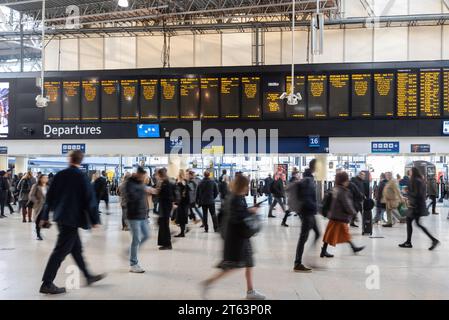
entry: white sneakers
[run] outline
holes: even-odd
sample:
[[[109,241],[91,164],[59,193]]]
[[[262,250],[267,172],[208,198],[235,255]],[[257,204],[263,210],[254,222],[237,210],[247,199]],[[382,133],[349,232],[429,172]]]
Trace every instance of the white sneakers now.
[[[146,271],[137,264],[132,266],[131,265],[129,272],[134,273],[143,273]]]
[[[264,300],[267,298],[264,295],[260,293],[255,290],[249,290],[251,291],[247,291],[247,294],[246,299],[251,300]]]

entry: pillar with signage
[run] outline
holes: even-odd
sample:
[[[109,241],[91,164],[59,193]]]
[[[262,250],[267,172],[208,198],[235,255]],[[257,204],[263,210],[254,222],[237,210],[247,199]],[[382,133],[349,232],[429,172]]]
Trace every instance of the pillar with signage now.
[[[0,170],[5,170],[5,172],[8,168],[8,155],[7,157],[8,152],[8,148],[5,146],[0,146]]]

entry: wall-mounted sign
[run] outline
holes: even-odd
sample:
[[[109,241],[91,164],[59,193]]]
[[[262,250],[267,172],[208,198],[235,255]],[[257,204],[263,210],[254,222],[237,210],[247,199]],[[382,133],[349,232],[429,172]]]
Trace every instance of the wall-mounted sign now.
[[[449,135],[449,121],[443,121],[443,135]]]
[[[160,131],[159,124],[138,124],[137,127],[137,134],[138,138],[159,138],[160,136]]]
[[[371,152],[374,153],[399,153],[400,151],[400,145],[399,141],[383,141],[379,142],[371,142]]]
[[[79,150],[83,152],[84,154],[86,151],[86,145],[84,144],[62,144],[62,154],[67,154],[71,151],[75,150]]]
[[[45,124],[43,128],[43,132],[46,138],[61,138],[75,136],[85,136],[83,135],[92,136],[98,136],[102,134],[102,130],[101,126],[76,125],[51,125]]]
[[[8,154],[8,147],[6,146],[0,146],[0,155],[4,155]]]
[[[431,148],[430,144],[411,144],[411,153],[430,153],[431,149]]]
[[[321,141],[320,136],[309,136],[308,139],[308,146],[311,148],[320,148],[321,146]]]

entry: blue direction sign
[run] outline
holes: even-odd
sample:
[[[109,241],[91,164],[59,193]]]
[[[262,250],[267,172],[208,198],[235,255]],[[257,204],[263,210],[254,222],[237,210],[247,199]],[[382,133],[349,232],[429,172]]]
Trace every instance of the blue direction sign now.
[[[6,146],[0,146],[0,154],[4,155],[8,154],[8,147]]]
[[[400,151],[400,145],[399,141],[382,141],[378,142],[371,142],[371,152],[374,153],[399,153]]]
[[[83,152],[84,154],[86,151],[86,145],[84,144],[62,144],[62,154],[68,154],[70,151],[75,150],[79,150]]]

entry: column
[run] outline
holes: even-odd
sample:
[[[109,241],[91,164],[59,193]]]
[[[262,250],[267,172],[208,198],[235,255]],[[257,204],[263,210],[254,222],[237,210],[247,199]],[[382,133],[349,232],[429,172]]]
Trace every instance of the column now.
[[[2,170],[7,171],[8,169],[8,156],[6,155],[1,155],[0,158],[0,170]]]
[[[168,163],[167,172],[169,177],[175,178],[178,176],[179,172],[180,169],[184,169],[184,170],[188,168],[188,156],[186,155],[169,155],[168,159]]]
[[[15,174],[22,173],[24,173],[28,171],[28,158],[26,157],[15,157]]]
[[[328,156],[329,155],[326,154],[322,155],[318,155],[315,157],[317,161],[316,168],[316,172],[315,174],[318,187],[318,199],[322,199],[322,198],[324,194],[324,181],[328,181],[328,167],[329,165],[328,160]]]

